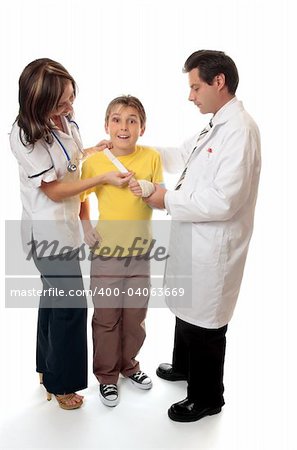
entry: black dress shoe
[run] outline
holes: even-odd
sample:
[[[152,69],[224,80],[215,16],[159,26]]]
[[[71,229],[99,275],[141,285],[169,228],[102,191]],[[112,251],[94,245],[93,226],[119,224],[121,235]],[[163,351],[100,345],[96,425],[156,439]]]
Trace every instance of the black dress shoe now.
[[[221,412],[222,406],[214,407],[200,407],[186,398],[186,399],[174,404],[169,408],[168,413],[169,418],[174,421],[183,422],[191,422],[199,420],[206,416],[214,415]]]
[[[156,371],[157,376],[163,379],[170,381],[174,381],[187,380],[187,378],[185,375],[178,372],[174,371],[171,364],[165,363],[161,363],[163,364],[160,364]]]

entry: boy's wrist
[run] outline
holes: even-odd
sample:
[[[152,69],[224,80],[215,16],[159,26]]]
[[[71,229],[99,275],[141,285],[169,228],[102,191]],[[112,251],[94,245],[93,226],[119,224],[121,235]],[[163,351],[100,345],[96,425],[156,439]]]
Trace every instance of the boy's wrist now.
[[[90,219],[81,219],[81,221],[84,232],[87,232],[93,228],[91,223]]]

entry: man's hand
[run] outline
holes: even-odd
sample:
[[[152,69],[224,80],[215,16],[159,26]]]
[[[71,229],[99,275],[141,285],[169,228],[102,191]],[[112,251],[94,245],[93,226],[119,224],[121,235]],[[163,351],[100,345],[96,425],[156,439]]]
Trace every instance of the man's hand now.
[[[168,190],[164,188],[159,186],[158,184],[155,184],[155,188],[156,188],[154,193],[148,197],[144,199],[143,199],[147,204],[153,208],[164,209],[165,207],[164,198],[167,191]]]

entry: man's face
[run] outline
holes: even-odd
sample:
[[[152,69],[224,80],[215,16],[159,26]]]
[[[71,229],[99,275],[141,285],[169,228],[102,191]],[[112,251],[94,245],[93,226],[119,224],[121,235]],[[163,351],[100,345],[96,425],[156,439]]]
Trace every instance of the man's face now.
[[[207,84],[206,82],[200,79],[199,74],[199,69],[193,68],[188,74],[190,89],[189,100],[193,102],[199,109],[202,114],[212,113],[215,114],[220,108],[220,91],[219,84],[214,80],[212,85]]]

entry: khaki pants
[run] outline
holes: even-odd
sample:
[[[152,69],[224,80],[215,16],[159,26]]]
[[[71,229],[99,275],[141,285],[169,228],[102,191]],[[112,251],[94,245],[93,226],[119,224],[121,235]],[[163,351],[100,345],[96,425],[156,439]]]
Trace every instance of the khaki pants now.
[[[146,337],[144,320],[146,316],[150,289],[150,268],[149,261],[144,259],[139,260],[134,257],[108,258],[97,257],[92,260],[91,271],[91,287],[93,294],[94,312],[92,321],[93,339],[93,371],[99,382],[103,384],[116,384],[120,373],[126,377],[131,375],[140,370],[138,361],[135,359]]]

